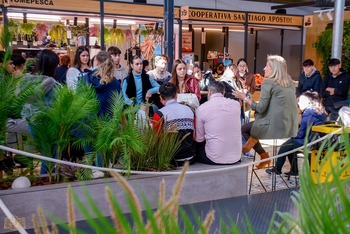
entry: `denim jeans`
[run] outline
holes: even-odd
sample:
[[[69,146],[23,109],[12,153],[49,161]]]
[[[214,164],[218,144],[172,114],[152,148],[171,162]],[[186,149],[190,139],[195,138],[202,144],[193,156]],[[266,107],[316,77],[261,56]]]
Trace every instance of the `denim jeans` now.
[[[285,162],[287,157],[291,165],[291,167],[290,171],[296,173],[297,175],[298,171],[298,163],[296,155],[296,153],[291,153],[287,155],[279,158],[278,158],[276,162],[276,167],[277,171],[281,171],[283,166]],[[290,139],[283,143],[280,148],[278,152],[278,154],[282,154],[292,150],[299,147],[303,145],[303,144],[298,143],[294,138],[290,138]]]

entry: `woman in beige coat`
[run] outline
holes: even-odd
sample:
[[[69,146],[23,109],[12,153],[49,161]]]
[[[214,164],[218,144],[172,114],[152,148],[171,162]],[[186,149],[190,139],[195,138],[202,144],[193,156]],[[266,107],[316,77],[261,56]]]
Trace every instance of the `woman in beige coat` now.
[[[295,88],[294,83],[290,76],[287,73],[287,67],[286,62],[283,57],[276,55],[269,55],[264,69],[265,75],[265,79],[261,87],[261,91],[260,98],[258,103],[248,99],[243,92],[235,91],[233,93],[236,97],[242,100],[249,105],[256,112],[254,113],[255,121],[246,124],[242,126],[242,135],[247,141],[242,150],[243,153],[248,152],[252,148],[264,159],[269,157],[268,153],[264,150],[258,140],[259,139],[275,139],[295,137],[298,130],[298,110],[295,95]],[[269,161],[258,164],[257,168],[262,168],[266,165],[270,166],[270,161]]]

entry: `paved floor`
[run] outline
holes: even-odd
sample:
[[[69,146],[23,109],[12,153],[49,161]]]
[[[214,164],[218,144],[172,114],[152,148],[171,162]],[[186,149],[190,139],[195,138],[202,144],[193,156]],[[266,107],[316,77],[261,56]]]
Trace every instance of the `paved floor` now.
[[[265,188],[268,191],[272,191],[272,181],[275,174],[268,174],[264,171],[268,168],[263,168],[255,171],[257,175],[253,174],[252,183],[251,194],[261,193],[265,192]],[[298,186],[299,182],[298,181],[298,177],[291,177],[290,180],[282,174],[281,176],[276,175],[276,190],[286,189],[291,188]],[[261,140],[262,145],[271,157],[273,154],[273,144],[272,140]],[[282,170],[283,173],[290,171],[290,165],[288,159],[287,159]],[[252,171],[252,167],[249,167],[248,172],[248,192],[249,190]],[[243,162],[251,162],[254,160],[244,157],[242,159]],[[300,168],[304,160],[302,159],[298,159],[298,164]],[[285,140],[278,140],[276,145],[281,145]],[[254,154],[254,150],[251,150],[251,153]],[[257,160],[259,160],[259,157],[257,153]],[[261,183],[259,182],[258,178],[260,179]]]
[[[221,230],[224,225],[231,227],[232,222],[236,224],[242,233],[250,233],[247,229],[248,227],[247,218],[253,228],[253,233],[266,233],[269,229],[271,220],[275,211],[288,212],[297,218],[299,215],[297,210],[291,199],[292,193],[294,191],[298,191],[298,189],[284,189],[272,192],[256,194],[252,195],[218,200],[214,201],[197,203],[188,205],[183,205],[182,208],[186,213],[191,221],[196,227],[196,218],[199,216],[203,221],[205,218],[207,213],[212,209],[214,209],[216,213],[215,218],[208,233],[227,233]],[[276,215],[274,220],[278,222],[282,221],[280,217]]]

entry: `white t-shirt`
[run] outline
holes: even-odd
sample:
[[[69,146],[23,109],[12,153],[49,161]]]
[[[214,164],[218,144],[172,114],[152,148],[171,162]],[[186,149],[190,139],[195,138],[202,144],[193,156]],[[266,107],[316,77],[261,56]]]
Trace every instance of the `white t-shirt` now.
[[[72,68],[69,68],[66,74],[66,78],[67,86],[71,89],[75,90],[78,82],[78,77],[81,72],[80,70],[74,67],[70,67]]]

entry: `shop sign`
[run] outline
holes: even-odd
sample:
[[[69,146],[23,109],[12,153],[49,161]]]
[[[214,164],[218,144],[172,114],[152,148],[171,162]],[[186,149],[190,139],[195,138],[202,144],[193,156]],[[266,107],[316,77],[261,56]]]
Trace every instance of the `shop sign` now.
[[[10,3],[23,3],[31,5],[39,5],[54,6],[54,1],[52,0],[4,0],[4,4],[5,6],[9,6],[13,4]]]
[[[188,10],[182,7],[181,10],[181,19],[195,20],[210,21],[229,22],[238,23],[244,23],[246,20],[246,12],[236,12],[212,10],[200,9],[194,9],[189,8]],[[282,15],[270,14],[248,13],[248,23],[266,24],[273,25],[285,25],[298,26],[302,26],[303,20],[303,16],[296,16]]]
[[[48,8],[59,11],[60,10],[81,12],[96,13],[96,14],[100,13],[100,5],[99,1],[93,0],[29,0],[4,0],[4,5],[7,7],[25,7],[41,9],[48,9]],[[112,2],[104,2],[104,9],[106,14],[119,15],[135,17],[151,17],[164,18],[164,7],[162,6],[149,5],[128,3]],[[174,17],[179,19],[179,7],[174,7]]]

